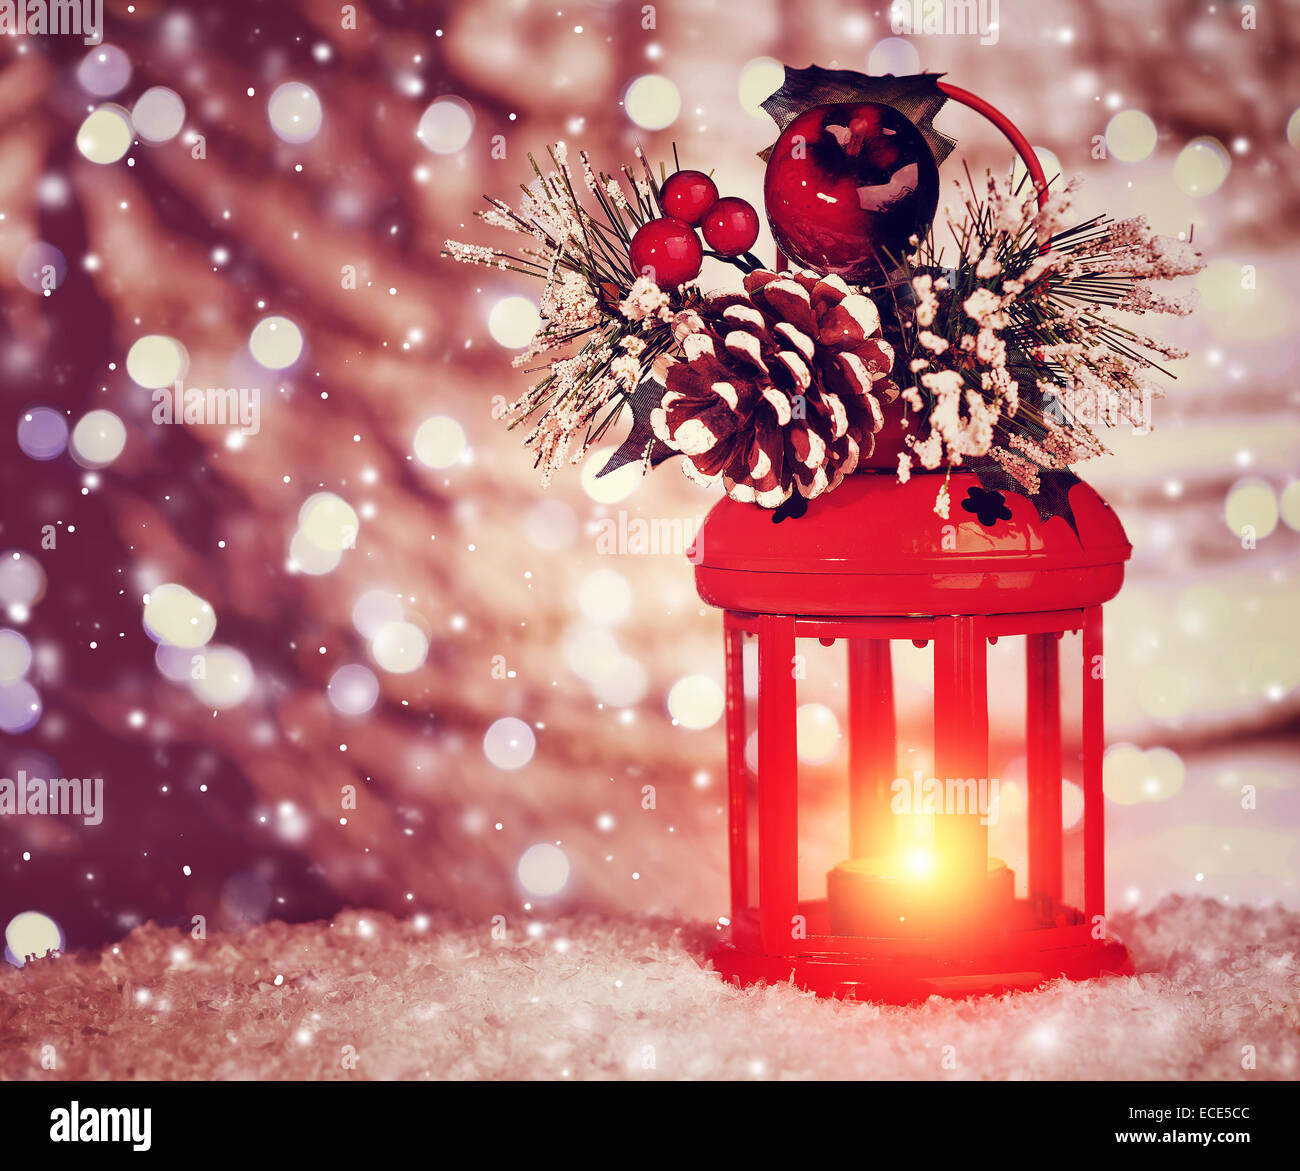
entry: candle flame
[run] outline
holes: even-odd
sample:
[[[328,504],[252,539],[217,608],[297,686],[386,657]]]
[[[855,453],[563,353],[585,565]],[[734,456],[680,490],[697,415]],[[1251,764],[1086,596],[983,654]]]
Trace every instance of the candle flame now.
[[[919,847],[914,847],[906,851],[904,858],[904,867],[908,875],[915,878],[925,878],[933,874],[936,868],[936,857],[932,850]]]

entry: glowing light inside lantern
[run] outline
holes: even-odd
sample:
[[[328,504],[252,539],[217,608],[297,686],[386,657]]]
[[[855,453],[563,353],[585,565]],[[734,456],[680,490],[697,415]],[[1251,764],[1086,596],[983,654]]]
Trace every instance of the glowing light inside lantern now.
[[[929,878],[937,871],[937,857],[934,851],[918,847],[914,847],[904,852],[902,860],[902,871],[913,878]]]

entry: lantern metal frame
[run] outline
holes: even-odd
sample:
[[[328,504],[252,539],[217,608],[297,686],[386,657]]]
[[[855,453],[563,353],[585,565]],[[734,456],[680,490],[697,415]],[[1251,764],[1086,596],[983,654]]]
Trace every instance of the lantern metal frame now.
[[[806,514],[775,531],[753,517],[760,510],[724,499],[710,513],[691,553],[701,598],[724,610],[731,917],[725,937],[708,952],[716,971],[736,983],[791,981],[822,996],[860,996],[897,1003],[1033,987],[1055,976],[1080,979],[1133,971],[1126,947],[1105,930],[1102,604],[1119,590],[1130,548],[1117,518],[1086,484],[1069,490],[1076,520],[1043,519],[1023,497],[1009,498],[1012,517],[997,536],[963,519],[962,547],[950,552],[926,536],[925,475],[899,485],[880,460],[869,461],[832,494],[810,502]],[[987,827],[971,814],[935,818],[936,845],[945,852],[954,916],[943,930],[927,935],[834,933],[826,899],[799,898],[797,682],[791,668],[798,637],[848,641],[849,855],[868,853],[888,813],[898,748],[890,643],[899,640],[933,644],[935,777],[988,774],[987,645],[1006,635],[1026,638],[1027,899],[1007,898],[989,912]],[[1064,902],[1060,641],[1076,631],[1082,639],[1083,900],[1078,909]],[[757,640],[757,892],[751,890],[746,701],[742,649],[746,636]],[[1048,199],[1046,176],[1028,140],[1005,116],[968,91],[940,82],[943,93],[990,119],[1019,152],[1042,207]],[[977,478],[964,472],[950,476],[956,500]]]
[[[1104,867],[1102,677],[1095,667],[1103,653],[1101,606],[1016,614],[822,618],[727,611],[724,615],[731,912],[729,936],[708,954],[718,972],[739,983],[790,981],[823,995],[859,995],[896,1002],[1035,986],[1053,975],[1075,979],[1132,971],[1123,943],[1105,936]],[[798,887],[798,767],[795,738],[796,682],[789,668],[799,637],[848,642],[849,853],[865,854],[876,828],[889,817],[890,785],[897,773],[891,641],[934,642],[936,777],[949,767],[964,775],[987,759],[986,648],[990,639],[1019,635],[1026,637],[1028,898],[1014,901],[1010,917],[995,924],[976,916],[967,930],[925,939],[836,935],[829,929],[826,899],[800,899]],[[1068,632],[1082,633],[1083,896],[1083,908],[1070,907],[1062,898],[1060,639]],[[748,734],[742,648],[746,635],[757,639],[759,666],[757,719],[758,891],[750,898],[749,774],[743,749]],[[987,829],[966,824],[962,830],[986,837]],[[793,922],[805,928],[799,939],[792,934]]]

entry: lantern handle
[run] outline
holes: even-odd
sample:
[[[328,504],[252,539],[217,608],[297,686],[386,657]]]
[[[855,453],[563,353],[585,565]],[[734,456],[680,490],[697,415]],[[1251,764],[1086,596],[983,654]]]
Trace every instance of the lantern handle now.
[[[1040,211],[1048,201],[1048,186],[1044,171],[1032,146],[1019,129],[1001,112],[979,97],[962,88],[940,81],[936,85],[947,97],[976,111],[993,123],[1011,143],[1024,163],[1036,191]]]

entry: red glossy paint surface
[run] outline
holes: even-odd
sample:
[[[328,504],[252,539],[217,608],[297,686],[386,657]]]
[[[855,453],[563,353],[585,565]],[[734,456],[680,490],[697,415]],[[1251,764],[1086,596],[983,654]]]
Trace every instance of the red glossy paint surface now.
[[[819,105],[799,115],[784,130],[773,149],[765,177],[764,195],[767,214],[777,245],[787,257],[822,274],[837,274],[854,284],[874,280],[893,266],[886,254],[897,260],[908,247],[909,236],[925,233],[937,209],[938,172],[931,153],[919,131],[903,114],[876,102]]]
[[[805,516],[774,525],[769,511],[725,499],[713,507],[699,533],[694,556],[697,588],[705,602],[729,610],[817,615],[878,615],[1007,613],[1050,610],[1099,604],[1117,593],[1131,549],[1118,517],[1088,484],[1075,484],[1070,495],[1079,535],[1060,517],[1042,521],[1030,500],[1016,493],[1003,494],[1012,518],[987,527],[961,505],[978,480],[974,473],[954,473],[949,480],[949,519],[935,515],[934,504],[943,476],[919,474],[903,485],[886,472],[864,472],[849,476],[838,489],[810,502]]]
[[[960,507],[978,478],[970,472],[949,476],[950,518],[932,512],[942,475],[917,475],[904,485],[888,474],[862,472],[810,505],[805,516],[774,524],[770,512],[724,500],[706,518],[694,556],[700,597],[726,609],[728,798],[732,915],[726,938],[709,953],[717,972],[738,983],[790,980],[821,995],[901,1002],[1029,988],[1061,975],[1076,979],[1133,971],[1124,945],[1104,932],[1104,832],[1101,762],[1103,752],[1101,603],[1118,591],[1130,547],[1117,517],[1094,490],[1080,482],[1069,493],[1079,532],[1058,516],[1043,522],[1029,499],[1005,492],[990,524]],[[988,861],[988,832],[976,810],[935,817],[933,849],[938,885],[912,891],[889,860],[897,838],[890,805],[893,778],[900,776],[889,643],[908,639],[934,645],[934,770],[938,777],[988,777],[987,644],[992,638],[1025,634],[1028,898],[1016,899],[1012,872]],[[800,898],[800,791],[795,729],[801,686],[791,669],[801,637],[848,641],[846,692],[848,747],[842,851],[847,860],[828,873],[825,898]],[[1083,634],[1084,901],[1080,909],[1062,901],[1061,682],[1056,640],[1068,630]],[[747,718],[742,650],[746,637],[757,641],[757,776],[746,762]]]

